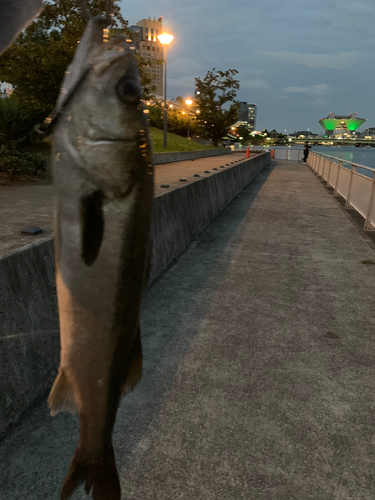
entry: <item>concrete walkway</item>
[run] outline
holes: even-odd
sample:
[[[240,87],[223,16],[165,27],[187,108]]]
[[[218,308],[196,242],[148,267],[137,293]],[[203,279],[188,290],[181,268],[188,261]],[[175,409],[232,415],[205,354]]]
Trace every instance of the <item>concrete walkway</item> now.
[[[0,228],[0,256],[24,246],[53,236],[53,185],[25,185],[0,187],[0,205],[1,209]],[[193,174],[197,174],[201,177],[215,174],[214,168],[219,169],[223,165],[245,158],[245,153],[234,153],[226,155],[200,159],[157,165],[155,167],[155,196],[162,194],[168,189],[176,189],[182,185],[200,180]],[[21,235],[20,231],[27,226],[37,226],[43,229],[43,233],[35,236]],[[167,184],[170,188],[160,188],[161,184]],[[179,178],[185,178],[186,182],[182,183]]]
[[[373,500],[375,496],[375,439],[374,434],[375,390],[375,315],[374,300],[375,266],[361,263],[375,258],[373,252],[317,178],[306,166],[292,162],[277,162],[262,173],[196,241],[169,271],[150,290],[145,299],[142,322],[145,367],[142,382],[120,407],[114,437],[114,444],[124,499],[161,500],[350,500]],[[0,444],[0,497],[9,500],[57,500],[78,436],[77,419],[65,414],[50,418],[43,400]],[[87,499],[81,490],[73,499]]]

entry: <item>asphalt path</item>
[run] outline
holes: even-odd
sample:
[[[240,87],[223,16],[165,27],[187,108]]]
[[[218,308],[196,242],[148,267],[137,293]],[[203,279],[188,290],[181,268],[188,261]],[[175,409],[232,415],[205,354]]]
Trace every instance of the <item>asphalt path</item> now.
[[[141,327],[144,352],[144,371],[142,381],[120,406],[114,434],[114,445],[124,499],[167,500],[308,500],[373,500],[375,496],[375,440],[374,436],[375,384],[375,314],[374,301],[375,265],[363,263],[375,260],[374,252],[318,178],[306,166],[293,162],[276,162],[266,168],[191,246],[148,292],[144,302]],[[50,417],[44,399],[30,411],[0,444],[0,498],[10,500],[58,500],[60,488],[78,438],[78,420],[67,414]],[[79,500],[88,498],[81,489],[73,498]]]

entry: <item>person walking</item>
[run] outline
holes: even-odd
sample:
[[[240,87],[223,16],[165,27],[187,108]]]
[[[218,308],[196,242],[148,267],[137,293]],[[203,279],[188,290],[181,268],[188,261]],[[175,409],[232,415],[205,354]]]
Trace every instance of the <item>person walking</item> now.
[[[304,157],[303,158],[303,163],[307,164],[307,158],[309,153],[309,149],[311,149],[311,147],[308,142],[309,141],[306,141],[304,146],[303,153]]]

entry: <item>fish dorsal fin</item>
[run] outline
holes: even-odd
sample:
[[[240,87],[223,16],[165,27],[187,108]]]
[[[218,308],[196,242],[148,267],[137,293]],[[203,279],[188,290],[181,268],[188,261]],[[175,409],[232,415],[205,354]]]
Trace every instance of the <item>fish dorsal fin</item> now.
[[[90,55],[97,46],[103,43],[103,29],[108,26],[108,22],[106,18],[102,16],[96,16],[88,21],[85,30],[76,50],[74,57],[65,74],[61,87],[59,96],[55,108],[50,117],[46,120],[44,124],[39,127],[39,131],[48,135],[52,132],[53,127],[55,126],[65,107],[72,97],[77,89],[85,79],[89,72],[92,66]]]
[[[78,46],[73,59],[66,72],[57,102],[55,112],[58,112],[75,89],[83,76],[91,66],[90,57],[93,48],[103,43],[103,29],[108,26],[107,20],[102,16],[96,16],[88,21],[87,25]]]
[[[52,387],[48,400],[48,404],[51,411],[51,416],[55,416],[58,412],[68,412],[73,415],[77,413],[77,407],[74,398],[73,392],[71,387],[69,383],[63,370],[60,370],[56,379]]]

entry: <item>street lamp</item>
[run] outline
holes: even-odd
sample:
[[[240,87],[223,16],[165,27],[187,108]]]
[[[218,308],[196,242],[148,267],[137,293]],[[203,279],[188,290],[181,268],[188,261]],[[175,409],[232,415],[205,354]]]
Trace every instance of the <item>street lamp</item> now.
[[[190,105],[191,106],[193,102],[193,100],[189,98],[185,100],[185,104],[188,106],[188,110]],[[190,140],[189,129],[188,127],[187,134],[187,139]],[[188,113],[188,119],[189,117],[189,111]]]
[[[163,33],[157,37],[159,41],[164,47],[164,64],[165,68],[164,77],[164,148],[167,149],[167,100],[166,102],[167,96],[167,45],[169,45],[174,38],[174,36],[167,33]]]

